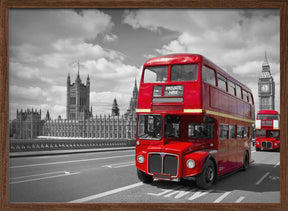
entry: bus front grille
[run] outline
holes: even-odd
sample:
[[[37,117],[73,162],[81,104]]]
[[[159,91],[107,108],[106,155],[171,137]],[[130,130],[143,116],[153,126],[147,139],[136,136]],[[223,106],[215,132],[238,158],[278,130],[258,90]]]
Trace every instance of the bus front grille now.
[[[177,156],[169,154],[163,154],[162,156],[159,154],[151,154],[147,157],[149,157],[148,162],[148,172],[152,174],[156,173],[161,174],[165,174],[173,176],[177,176],[178,170],[178,160]]]
[[[272,142],[262,142],[262,147],[265,148],[272,148]]]

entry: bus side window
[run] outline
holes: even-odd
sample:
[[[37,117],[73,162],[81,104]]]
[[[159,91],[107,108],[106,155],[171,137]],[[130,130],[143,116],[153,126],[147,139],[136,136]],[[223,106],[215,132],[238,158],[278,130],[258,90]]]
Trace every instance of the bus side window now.
[[[244,129],[244,138],[248,138],[249,136],[249,130],[248,126],[245,126]]]
[[[242,95],[241,88],[240,86],[236,85],[236,96],[241,99],[242,99]]]
[[[219,139],[227,139],[228,137],[228,125],[219,125]]]
[[[243,91],[243,99],[244,101],[249,102],[248,96],[248,92],[244,90]]]
[[[235,93],[236,89],[235,91],[236,88],[234,83],[230,81],[228,81],[228,93],[229,93],[235,96]]]
[[[215,74],[214,70],[208,67],[204,66],[202,66],[202,81],[211,85],[215,85],[214,86],[216,85],[216,81]]]
[[[252,94],[250,92],[248,95],[249,99],[249,103],[253,105],[254,103],[252,99]]]
[[[217,75],[218,85],[219,88],[225,91],[227,91],[227,79],[225,77],[218,73]]]
[[[243,138],[243,127],[242,126],[238,126],[237,129],[237,138],[239,139]]]
[[[229,125],[229,139],[235,139],[236,137],[236,125]]]

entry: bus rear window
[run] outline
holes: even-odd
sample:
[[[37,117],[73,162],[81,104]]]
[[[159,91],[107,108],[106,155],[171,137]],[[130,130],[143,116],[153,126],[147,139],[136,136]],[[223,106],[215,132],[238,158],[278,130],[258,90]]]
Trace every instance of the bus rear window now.
[[[196,81],[198,78],[198,64],[184,64],[182,65],[173,65],[171,69],[171,81]]]
[[[168,77],[168,66],[153,66],[151,67],[146,67],[144,73],[144,80],[143,78],[144,83],[166,82]]]

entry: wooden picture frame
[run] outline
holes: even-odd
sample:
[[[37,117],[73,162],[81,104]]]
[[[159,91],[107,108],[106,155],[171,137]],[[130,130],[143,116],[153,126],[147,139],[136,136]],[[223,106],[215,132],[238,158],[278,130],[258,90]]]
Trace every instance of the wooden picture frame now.
[[[288,105],[287,101],[288,95],[288,41],[288,2],[285,0],[272,1],[274,0],[242,0],[238,1],[222,0],[207,0],[203,1],[195,0],[183,0],[179,1],[175,0],[168,1],[162,0],[85,0],[78,1],[74,0],[63,0],[59,1],[51,0],[2,0],[0,4],[0,18],[1,22],[0,37],[0,62],[1,66],[0,83],[0,107],[1,111],[0,116],[0,169],[0,184],[1,188],[0,195],[0,209],[3,210],[136,210],[134,209],[143,210],[288,210],[288,180],[288,166],[287,162],[288,158],[287,147],[287,111]],[[166,204],[160,203],[126,203],[113,203],[109,204],[105,203],[74,204],[64,203],[9,203],[9,188],[8,165],[9,149],[8,138],[9,122],[8,118],[9,114],[9,76],[8,33],[9,9],[13,8],[256,8],[272,8],[280,9],[280,22],[281,26],[280,33],[280,103],[281,118],[280,123],[281,127],[280,182],[281,186],[280,190],[280,203],[273,203],[221,204],[199,203],[170,203]]]

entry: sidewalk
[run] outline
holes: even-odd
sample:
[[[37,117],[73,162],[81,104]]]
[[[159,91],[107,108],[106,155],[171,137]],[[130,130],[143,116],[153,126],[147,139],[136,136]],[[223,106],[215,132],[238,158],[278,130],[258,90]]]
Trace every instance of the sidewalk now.
[[[81,153],[100,152],[108,151],[112,151],[131,150],[136,148],[133,146],[131,147],[127,147],[109,148],[101,148],[87,149],[83,149],[65,150],[60,150],[42,151],[37,151],[19,152],[10,152],[9,155],[10,158],[21,157],[38,156],[57,155],[66,154]]]

